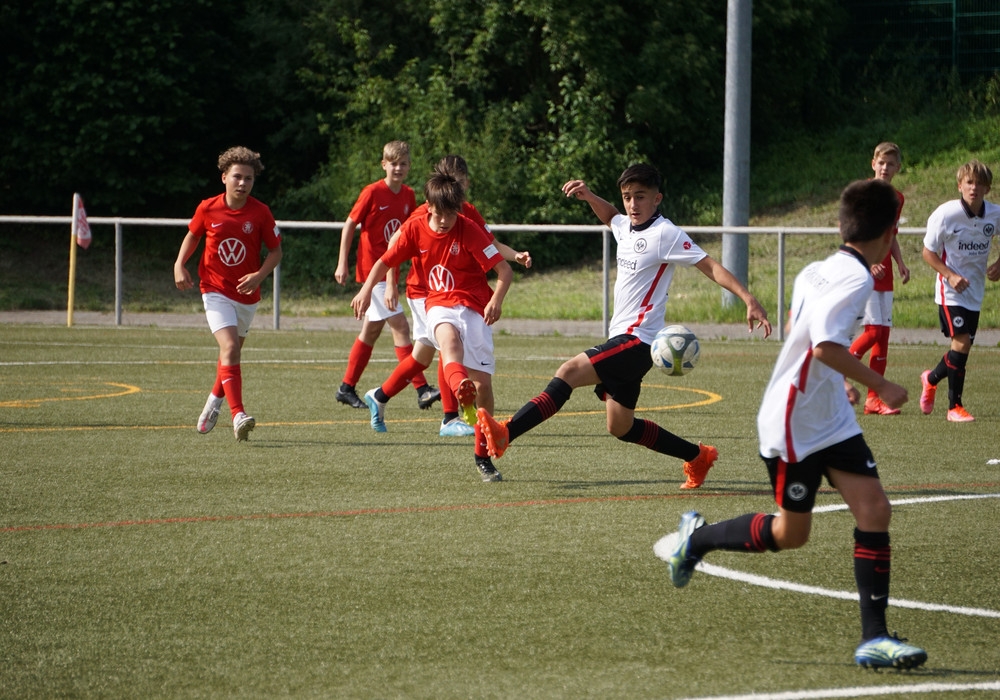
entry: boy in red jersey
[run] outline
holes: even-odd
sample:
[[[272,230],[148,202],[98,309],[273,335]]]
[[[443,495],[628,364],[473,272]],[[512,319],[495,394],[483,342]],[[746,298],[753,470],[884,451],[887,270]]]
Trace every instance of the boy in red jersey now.
[[[343,229],[335,280],[342,285],[346,284],[349,272],[348,258],[356,228],[360,225],[362,229],[357,252],[356,281],[364,283],[372,267],[386,250],[391,237],[416,208],[414,191],[404,183],[410,169],[409,145],[402,141],[393,141],[384,145],[381,164],[386,176],[364,188],[353,206]],[[336,393],[336,400],[354,408],[365,408],[365,404],[358,396],[355,388],[371,357],[373,346],[387,322],[392,333],[396,357],[401,361],[412,353],[409,324],[399,304],[396,281],[397,269],[389,270],[390,285],[383,274],[373,293],[373,300],[363,321],[361,330],[351,349],[346,370],[340,387]],[[419,408],[429,408],[440,396],[420,372],[412,382],[418,393]]]
[[[492,375],[495,369],[491,326],[501,317],[502,304],[514,274],[486,231],[461,214],[464,192],[457,180],[443,173],[434,173],[425,185],[427,215],[411,218],[401,228],[399,236],[373,268],[362,288],[351,302],[356,315],[360,318],[370,304],[374,287],[387,270],[413,257],[419,257],[427,279],[427,322],[434,343],[443,358],[447,389],[454,392],[468,421],[472,422],[476,405],[493,410]],[[483,481],[501,481],[501,476],[490,460],[483,435],[477,426],[475,430],[475,463]],[[372,422],[381,421],[383,405],[372,401]],[[495,290],[490,288],[485,273],[494,269],[498,277]]]
[[[897,225],[894,231],[892,246],[885,259],[871,266],[871,272],[875,282],[874,290],[866,305],[863,322],[865,330],[851,343],[850,352],[859,360],[871,349],[869,367],[884,377],[886,366],[889,336],[892,324],[891,318],[893,301],[893,274],[892,263],[895,259],[903,285],[909,281],[910,271],[903,261],[900,247],[897,239],[899,218],[904,202],[903,194],[896,190],[898,200]],[[871,164],[875,178],[891,184],[893,177],[901,170],[901,154],[898,144],[884,141],[876,146]],[[890,407],[883,402],[875,391],[869,388],[864,407],[864,414],[895,415],[900,414],[900,409]],[[853,404],[861,398],[855,387],[848,383],[848,394]]]
[[[215,383],[197,423],[197,430],[204,435],[214,429],[223,399],[227,400],[232,413],[234,433],[237,441],[245,441],[255,426],[255,419],[245,413],[242,396],[241,351],[261,297],[259,286],[279,263],[282,257],[280,233],[269,207],[250,195],[256,177],[263,169],[259,154],[244,147],[233,147],[221,154],[218,162],[226,192],[201,202],[192,219],[174,265],[175,284],[180,291],[193,288],[193,280],[185,265],[204,236],[206,243],[199,265],[200,288],[209,326],[219,345],[219,356]],[[260,255],[263,247],[269,252],[261,263]]]
[[[406,296],[412,317],[413,353],[398,364],[396,368],[381,386],[368,392],[371,396],[364,399],[371,410],[372,400],[383,405],[383,410],[373,414],[372,428],[377,432],[385,432],[384,405],[391,398],[403,390],[416,374],[423,372],[433,360],[435,349],[431,333],[427,324],[426,299],[428,294],[426,275],[419,256],[412,258],[409,272],[406,279]],[[438,371],[443,417],[439,432],[440,437],[461,437],[474,435],[474,428],[462,418],[458,401],[453,392],[449,391],[444,373],[444,363],[439,358]],[[466,199],[462,205],[462,214],[483,228],[492,239],[505,260],[518,262],[527,268],[532,265],[529,251],[518,252],[494,239],[480,212]],[[453,177],[467,194],[469,184],[468,165],[460,155],[449,155],[441,159],[435,167],[435,172]],[[427,204],[419,206],[413,217],[427,217]],[[391,244],[399,234],[398,230]]]

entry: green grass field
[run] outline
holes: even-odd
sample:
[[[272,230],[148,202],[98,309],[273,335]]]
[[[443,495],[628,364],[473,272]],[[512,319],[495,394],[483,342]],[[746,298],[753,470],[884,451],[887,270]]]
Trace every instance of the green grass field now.
[[[259,422],[248,443],[236,444],[225,413],[214,433],[200,436],[193,427],[212,382],[217,351],[208,331],[0,326],[0,697],[698,698],[783,693],[782,698],[865,696],[995,698],[1000,687],[1000,552],[1000,464],[1000,348],[976,347],[971,356],[965,403],[978,421],[960,426],[918,411],[919,372],[937,360],[937,347],[893,346],[888,375],[911,389],[911,400],[900,417],[859,417],[891,499],[912,501],[894,508],[891,627],[929,651],[927,666],[910,673],[860,671],[852,661],[860,629],[855,601],[754,584],[748,574],[834,591],[852,592],[852,519],[843,510],[816,514],[812,542],[801,551],[753,556],[716,552],[685,590],[674,590],[651,547],[691,508],[713,521],[774,507],[756,450],[755,413],[779,344],[748,340],[705,342],[699,367],[684,378],[648,375],[639,413],[684,437],[716,445],[722,454],[701,490],[680,492],[681,463],[607,436],[601,405],[590,390],[577,391],[559,415],[520,439],[497,464],[505,481],[484,485],[473,467],[471,439],[438,438],[439,411],[419,411],[409,389],[388,405],[388,434],[372,433],[366,415],[333,401],[353,336],[346,333],[254,331],[244,350],[245,405]],[[498,336],[497,413],[507,416],[543,388],[560,363],[592,343],[582,338]],[[358,389],[377,385],[396,361],[384,338]],[[818,506],[839,504],[836,493],[824,492]]]

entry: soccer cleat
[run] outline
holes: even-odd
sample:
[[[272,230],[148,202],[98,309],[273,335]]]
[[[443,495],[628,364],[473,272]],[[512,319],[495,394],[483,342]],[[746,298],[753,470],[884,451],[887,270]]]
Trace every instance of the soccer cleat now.
[[[928,377],[931,370],[926,370],[920,376],[922,387],[919,403],[921,411],[928,416],[933,410],[934,403],[936,394],[937,386],[930,384]]]
[[[336,400],[353,408],[359,409],[366,408],[366,404],[358,396],[354,387],[343,383],[336,393]]]
[[[438,389],[428,384],[426,384],[418,389],[417,390],[418,395],[417,404],[420,409],[427,409],[431,407],[434,402],[440,400],[441,394]]]
[[[668,564],[668,569],[671,581],[674,586],[680,588],[687,585],[695,567],[700,561],[700,557],[689,556],[690,539],[694,531],[704,526],[706,522],[700,514],[694,511],[688,511],[681,516],[677,532],[671,533],[663,538],[654,545],[654,552]]]
[[[233,419],[233,424],[234,434],[237,441],[247,441],[250,433],[255,427],[255,419],[243,412],[238,412]]]
[[[683,468],[685,474],[687,478],[684,484],[679,487],[682,489],[692,489],[699,488],[703,483],[709,470],[718,457],[718,451],[715,447],[703,445],[699,443],[700,450],[698,455],[694,460],[684,463]]]
[[[477,457],[475,459],[477,468],[484,482],[497,482],[502,481],[502,477],[500,473],[495,467],[489,457]]]
[[[948,410],[947,416],[947,420],[951,422],[972,422],[976,419],[962,406],[956,406]]]
[[[477,420],[475,403],[477,392],[474,382],[467,377],[462,380],[456,393],[456,397],[460,405],[462,416],[467,424],[473,425]]]
[[[370,411],[370,425],[375,432],[383,433],[388,432],[384,420],[384,415],[385,403],[379,402],[375,397],[376,388],[365,393],[364,398],[364,402]]]
[[[874,397],[870,397],[866,400],[864,408],[864,414],[868,415],[872,414],[881,415],[897,415],[901,413],[901,410],[897,408],[892,408],[883,402],[878,396]]]
[[[927,659],[927,654],[925,650],[905,643],[905,639],[900,638],[895,632],[891,635],[881,636],[864,642],[858,646],[855,652],[855,662],[863,667],[876,669],[890,667],[898,669],[910,669],[922,665]]]
[[[224,397],[217,397],[211,392],[197,423],[197,429],[199,433],[206,434],[213,430],[217,422]]]
[[[486,438],[488,454],[492,457],[498,458],[502,457],[509,445],[509,434],[507,426],[508,421],[498,422],[487,412],[485,408],[480,408],[477,412],[477,421],[483,434]]]
[[[442,421],[439,433],[439,437],[462,437],[474,435],[474,428],[465,422],[460,417],[456,417],[448,421]]]

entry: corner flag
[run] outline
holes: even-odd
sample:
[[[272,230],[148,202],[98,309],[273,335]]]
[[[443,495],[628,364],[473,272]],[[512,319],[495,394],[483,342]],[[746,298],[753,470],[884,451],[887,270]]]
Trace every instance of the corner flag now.
[[[92,237],[82,198],[78,194],[74,194],[74,225],[76,242],[81,247],[85,249],[89,247]]]

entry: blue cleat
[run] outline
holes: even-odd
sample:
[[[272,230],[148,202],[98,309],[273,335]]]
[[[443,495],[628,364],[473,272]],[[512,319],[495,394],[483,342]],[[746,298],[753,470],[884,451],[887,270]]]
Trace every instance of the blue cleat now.
[[[855,651],[855,662],[865,668],[877,669],[882,668],[911,669],[922,665],[927,659],[927,654],[925,650],[905,643],[905,639],[900,638],[895,634],[877,637],[862,643]]]
[[[460,417],[456,417],[446,422],[442,421],[439,432],[439,437],[464,437],[474,435],[475,430],[472,426],[465,422]]]
[[[385,404],[378,401],[375,397],[375,393],[376,389],[372,389],[364,394],[363,400],[369,409],[371,417],[370,422],[372,429],[376,432],[383,433],[388,432],[384,420],[384,414]]]
[[[700,561],[700,557],[695,557],[688,554],[690,539],[694,531],[705,525],[706,521],[700,514],[694,511],[682,514],[677,532],[669,534],[654,545],[654,552],[662,559],[667,562],[671,581],[674,586],[680,588],[687,585],[695,567]]]

